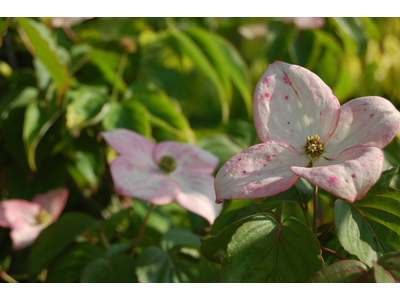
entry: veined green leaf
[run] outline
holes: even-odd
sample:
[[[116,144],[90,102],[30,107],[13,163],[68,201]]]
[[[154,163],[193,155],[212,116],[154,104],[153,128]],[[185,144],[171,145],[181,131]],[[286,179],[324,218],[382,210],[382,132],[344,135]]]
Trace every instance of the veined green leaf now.
[[[252,218],[245,223],[236,231],[227,247],[227,252],[222,265],[221,276],[223,282],[306,282],[310,276],[320,269],[323,265],[320,247],[316,237],[308,227],[296,218],[291,217],[280,223],[270,216],[265,215],[263,216],[256,216]]]
[[[400,250],[400,192],[391,188],[382,188],[378,191],[370,191],[363,199],[350,203],[340,199],[335,201],[334,216],[336,229],[340,242],[346,251],[357,256],[362,261],[371,267],[372,261],[376,261],[382,256],[387,253]]]
[[[361,282],[365,279],[368,273],[368,268],[362,263],[358,261],[352,260],[344,260],[335,263],[322,269],[316,273],[310,278],[308,282],[313,283],[340,283]]]

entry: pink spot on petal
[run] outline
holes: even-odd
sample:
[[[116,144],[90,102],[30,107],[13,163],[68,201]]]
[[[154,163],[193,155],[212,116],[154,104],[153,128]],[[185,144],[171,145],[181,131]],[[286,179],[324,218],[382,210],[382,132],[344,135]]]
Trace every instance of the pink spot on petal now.
[[[261,189],[261,187],[257,187],[256,189],[257,191]]]
[[[365,112],[367,109],[364,109]]]
[[[357,176],[354,174],[352,174],[351,177],[354,178]]]
[[[265,77],[263,80],[263,83],[268,83],[269,81],[269,77]]]
[[[348,182],[347,178],[346,180],[345,180],[347,184]]]
[[[239,158],[238,161],[239,161],[243,159]]]
[[[364,103],[363,105],[368,105],[368,103]]]
[[[322,118],[322,112],[320,112],[320,118]]]
[[[266,166],[266,164],[263,165]]]
[[[285,84],[289,84],[290,83],[289,79],[285,76],[283,76],[283,80]]]
[[[130,164],[127,164],[126,166],[127,170],[132,170],[133,168],[134,167]]]
[[[265,93],[264,95],[267,99],[270,95],[268,93]]]
[[[289,96],[285,96],[285,99],[288,100]]]
[[[246,174],[248,172],[244,171],[243,170],[243,174]]]
[[[370,117],[373,117],[374,115],[375,114],[371,114]]]
[[[290,131],[293,132],[293,130]]]
[[[288,122],[286,123],[290,125],[290,122]]]
[[[332,184],[339,184],[340,182],[340,180],[335,176],[331,176],[330,175],[329,180]]]

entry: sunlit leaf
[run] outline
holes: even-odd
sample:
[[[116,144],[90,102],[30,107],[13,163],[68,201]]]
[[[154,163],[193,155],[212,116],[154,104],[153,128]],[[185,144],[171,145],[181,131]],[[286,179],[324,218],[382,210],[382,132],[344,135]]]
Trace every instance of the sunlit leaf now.
[[[370,191],[364,198],[353,203],[352,204],[340,199],[336,200],[335,205],[334,214],[336,229],[341,245],[350,253],[355,255],[362,261],[371,267],[372,261],[376,261],[382,256],[387,253],[400,250],[400,192],[391,188],[382,188],[378,191]]]
[[[125,128],[139,133],[147,137],[150,137],[151,129],[148,113],[144,105],[136,101],[129,101],[122,104],[117,102],[111,103],[110,109],[105,116],[102,121],[103,128],[108,131],[118,128]]]
[[[36,101],[29,104],[27,108],[25,113],[25,117],[23,129],[23,139],[27,156],[29,166],[33,172],[37,170],[36,166],[35,155],[39,143],[48,130],[61,115],[62,113],[60,108],[54,107],[45,107],[43,102]]]
[[[186,34],[176,29],[170,29],[168,33],[173,39],[177,45],[182,51],[185,54],[196,64],[200,71],[210,79],[213,83],[217,90],[220,100],[221,104],[222,116],[222,121],[225,125],[228,121],[229,117],[229,101],[227,97],[223,82],[219,76],[217,71],[202,51],[200,47],[195,44]]]
[[[57,86],[58,93],[60,99],[67,89],[69,84],[69,78],[66,66],[63,64],[51,48],[47,41],[42,37],[39,31],[35,28],[34,24],[35,20],[23,18],[17,18],[19,23],[26,33],[33,47],[36,56],[38,57],[48,70]]]

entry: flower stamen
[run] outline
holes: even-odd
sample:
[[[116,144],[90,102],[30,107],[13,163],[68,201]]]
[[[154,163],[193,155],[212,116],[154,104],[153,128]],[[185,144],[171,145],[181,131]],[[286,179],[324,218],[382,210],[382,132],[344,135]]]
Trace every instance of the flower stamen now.
[[[318,135],[313,135],[315,136],[307,136],[305,145],[300,147],[304,149],[305,153],[309,159],[314,159],[319,158],[322,154],[326,152],[325,149],[325,144],[323,143]]]
[[[35,219],[38,225],[49,225],[51,222],[52,218],[51,214],[45,209],[43,207],[35,217]]]
[[[169,173],[173,171],[177,168],[177,164],[172,156],[162,156],[159,160],[158,165],[161,169],[167,173]]]

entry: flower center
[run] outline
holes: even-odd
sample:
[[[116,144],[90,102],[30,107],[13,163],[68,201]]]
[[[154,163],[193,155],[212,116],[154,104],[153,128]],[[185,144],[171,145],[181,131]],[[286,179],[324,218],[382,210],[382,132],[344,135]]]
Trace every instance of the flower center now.
[[[43,207],[35,217],[37,224],[42,225],[46,224],[47,225],[51,223],[52,218],[51,214],[45,209]]]
[[[173,171],[177,168],[177,164],[172,156],[162,156],[159,160],[158,165],[162,170],[168,173],[169,173]]]
[[[300,147],[304,149],[305,153],[309,159],[313,159],[318,158],[324,153],[326,152],[325,149],[325,144],[323,143],[318,135],[313,135],[315,136],[308,136],[307,139],[305,146]]]

